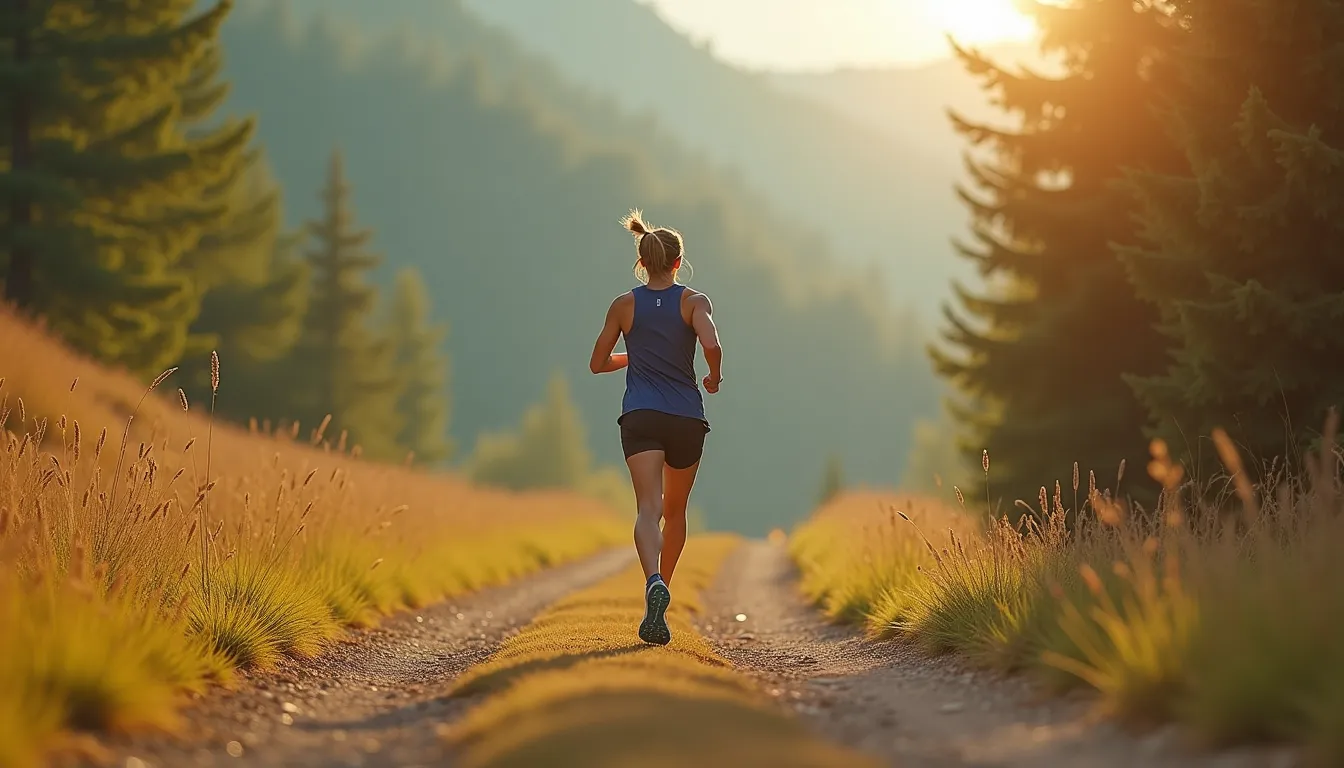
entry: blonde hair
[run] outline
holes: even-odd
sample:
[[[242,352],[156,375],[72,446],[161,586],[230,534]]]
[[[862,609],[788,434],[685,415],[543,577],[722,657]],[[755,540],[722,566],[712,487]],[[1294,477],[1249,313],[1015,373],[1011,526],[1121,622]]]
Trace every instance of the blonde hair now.
[[[676,278],[681,270],[672,268],[678,259],[682,259],[681,266],[689,271],[690,265],[684,258],[684,242],[680,233],[672,229],[659,227],[653,228],[644,221],[642,211],[635,209],[621,220],[621,225],[636,236],[638,260],[634,267],[635,274],[641,283],[647,283],[652,275],[670,275]]]

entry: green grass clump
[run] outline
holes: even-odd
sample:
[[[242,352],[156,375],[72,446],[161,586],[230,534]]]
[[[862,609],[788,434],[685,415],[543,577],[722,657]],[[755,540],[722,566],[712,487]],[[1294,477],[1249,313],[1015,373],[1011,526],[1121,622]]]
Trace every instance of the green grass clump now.
[[[699,594],[738,543],[733,537],[711,536],[691,539],[672,583],[673,605],[666,616],[674,638],[667,647],[645,645],[635,632],[643,613],[642,574],[637,565],[592,587],[564,598],[503,646],[491,659],[469,671],[457,685],[454,696],[484,698],[463,720],[444,735],[463,752],[464,763],[473,768],[540,765],[559,766],[691,765],[702,766],[870,766],[870,760],[814,738],[802,724],[773,704],[695,631],[688,615],[699,610]]]
[[[34,765],[43,746],[57,745],[62,731],[76,732],[170,728],[178,724],[173,709],[183,691],[199,689],[206,680],[226,678],[228,664],[203,643],[194,639],[179,617],[166,614],[162,608],[125,593],[101,593],[82,573],[68,579],[21,590],[12,579],[0,587],[0,622],[7,628],[0,636],[0,719],[1,765]]]
[[[1058,484],[1051,500],[1043,487],[1039,504],[1015,526],[1004,519],[980,532],[954,529],[938,547],[925,533],[948,529],[946,511],[904,515],[890,533],[874,534],[874,519],[857,522],[872,498],[840,499],[796,531],[790,549],[803,572],[804,588],[838,619],[863,619],[871,629],[903,635],[935,653],[955,652],[983,666],[1030,673],[1058,688],[1089,686],[1115,716],[1136,722],[1182,721],[1213,744],[1269,740],[1300,743],[1323,765],[1344,763],[1344,563],[1338,544],[1344,541],[1344,456],[1328,448],[1306,458],[1303,478],[1275,476],[1256,488],[1224,434],[1215,437],[1228,472],[1227,492],[1215,498],[1187,481],[1157,442],[1150,471],[1165,489],[1154,511],[1124,508],[1094,487],[1087,488],[1079,511],[1066,510]],[[1335,445],[1332,424],[1322,445]],[[892,558],[909,558],[892,568]]]

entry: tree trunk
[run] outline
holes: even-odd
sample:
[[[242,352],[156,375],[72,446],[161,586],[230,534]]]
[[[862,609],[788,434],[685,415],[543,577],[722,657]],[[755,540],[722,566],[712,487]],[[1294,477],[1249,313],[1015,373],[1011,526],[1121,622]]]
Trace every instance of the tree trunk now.
[[[28,231],[32,221],[32,202],[21,194],[11,202],[10,225],[16,236],[16,242],[11,244],[8,274],[5,283],[6,299],[22,311],[28,310],[33,302],[33,256],[31,245],[24,241],[31,235]],[[31,121],[31,94],[19,88],[13,95],[11,134],[11,173],[22,174],[32,169]],[[29,0],[10,0],[15,24],[13,46],[14,62],[20,66],[29,60],[31,53],[28,22]]]

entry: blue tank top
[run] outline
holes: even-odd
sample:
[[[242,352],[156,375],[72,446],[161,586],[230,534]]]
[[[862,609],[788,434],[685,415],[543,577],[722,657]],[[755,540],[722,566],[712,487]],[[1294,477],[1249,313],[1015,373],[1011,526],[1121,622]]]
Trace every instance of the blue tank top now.
[[[697,338],[693,329],[683,320],[680,303],[686,286],[674,285],[665,289],[653,290],[643,285],[632,290],[635,303],[632,327],[625,335],[625,344],[628,360],[622,415],[638,410],[651,410],[700,420],[708,426],[694,365]]]

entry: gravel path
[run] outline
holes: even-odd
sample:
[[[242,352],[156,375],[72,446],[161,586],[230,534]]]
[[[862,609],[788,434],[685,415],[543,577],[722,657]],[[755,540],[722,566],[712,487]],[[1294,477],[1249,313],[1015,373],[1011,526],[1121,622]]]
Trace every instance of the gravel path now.
[[[956,766],[1148,767],[1237,768],[1285,768],[1299,764],[1290,751],[1242,751],[1211,754],[1195,752],[1174,729],[1133,735],[1095,716],[1089,697],[1059,698],[1045,695],[1020,678],[1008,678],[967,669],[950,659],[932,659],[901,643],[868,641],[853,629],[832,625],[804,603],[797,590],[795,570],[783,548],[763,542],[747,542],[730,560],[706,600],[706,611],[697,621],[721,653],[760,680],[767,690],[802,714],[824,735],[905,768]]]
[[[468,703],[445,698],[456,676],[485,657],[557,598],[614,573],[634,558],[629,546],[543,572],[506,586],[484,590],[416,612],[399,613],[374,629],[357,632],[317,659],[290,663],[275,671],[254,676],[232,692],[215,692],[202,698],[183,714],[189,725],[180,737],[112,745],[116,766],[170,768],[223,765],[304,767],[442,765],[447,757],[437,729],[460,713]]]

